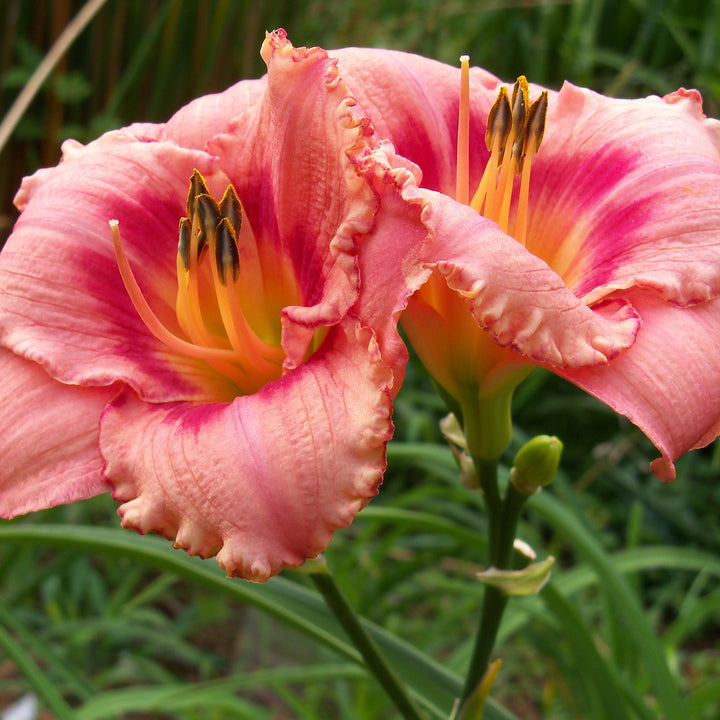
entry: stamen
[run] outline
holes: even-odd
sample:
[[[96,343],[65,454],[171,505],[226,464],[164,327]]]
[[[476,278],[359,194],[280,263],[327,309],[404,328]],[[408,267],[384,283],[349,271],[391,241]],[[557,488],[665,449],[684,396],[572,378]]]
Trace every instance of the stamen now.
[[[467,205],[469,201],[469,56],[463,54],[460,58],[461,68],[461,81],[459,105],[458,130],[457,153],[456,192],[456,200]]]
[[[528,83],[525,76],[520,76],[514,85],[512,102],[513,108],[513,128],[515,132],[515,138],[512,148],[512,156],[515,163],[515,168],[518,173],[521,171],[522,158],[525,152],[525,140],[528,117],[529,89]]]
[[[527,229],[527,222],[529,195],[529,183],[533,156],[539,149],[544,133],[548,104],[548,94],[546,90],[534,101],[529,110],[526,132],[525,153],[521,161],[522,174],[515,225],[514,236],[522,245],[526,245]]]
[[[130,298],[140,317],[153,335],[175,353],[200,359],[235,383],[242,393],[252,393],[267,383],[281,376],[285,353],[280,342],[280,311],[285,305],[297,303],[298,295],[295,277],[290,264],[280,256],[262,253],[249,226],[244,225],[242,206],[233,187],[229,184],[219,204],[209,193],[204,179],[196,169],[192,176],[186,205],[188,216],[180,220],[178,231],[176,316],[186,340],[167,328],[153,311],[139,287],[124,249],[117,219],[110,222],[113,245],[120,273]],[[245,304],[271,341],[260,337],[243,310]],[[312,351],[321,340],[323,334],[320,330],[313,339]],[[205,257],[209,258],[209,268],[201,266]]]
[[[222,345],[219,338],[211,336],[204,321],[199,296],[199,288],[198,284],[199,274],[198,268],[207,246],[206,237],[196,197],[192,205],[192,211],[188,219],[190,226],[190,236],[189,249],[187,255],[187,266],[184,272],[180,272],[180,264],[178,260],[178,297],[176,303],[179,321],[183,329],[194,343],[208,347],[218,346]],[[191,187],[195,185],[205,187],[205,182],[196,170],[191,181]]]
[[[497,98],[490,111],[488,117],[485,140],[487,149],[490,150],[491,154],[478,187],[470,204],[476,211],[487,216],[487,209],[494,208],[498,166],[503,156],[505,145],[512,126],[512,112],[506,88],[502,86]],[[485,206],[486,211],[482,212]]]
[[[215,264],[219,274],[219,281],[223,286],[227,286],[228,274],[231,274],[233,281],[237,281],[239,266],[239,261],[235,236],[235,233],[228,218],[224,217],[217,227],[216,237],[215,260]]]
[[[209,195],[209,191],[203,178],[197,169],[194,169],[193,174],[190,181],[190,185],[186,205],[187,218],[192,218],[194,211],[196,197],[202,194]]]
[[[515,174],[520,175],[520,187],[515,218],[514,236],[524,245],[527,231],[527,210],[529,194],[529,182],[532,158],[538,150],[543,137],[548,103],[548,94],[545,90],[533,103],[529,103],[529,85],[525,76],[520,76],[513,87],[510,99],[506,87],[502,85],[488,116],[485,140],[490,156],[479,184],[470,204],[477,212],[494,221],[507,233],[510,221],[510,212],[515,184]],[[460,147],[458,147],[458,176],[460,173]],[[466,91],[461,85],[461,109],[463,95]]]
[[[216,296],[224,327],[233,349],[243,357],[244,365],[256,375],[269,379],[276,376],[284,358],[284,351],[279,346],[269,345],[256,336],[248,324],[240,306],[235,285],[239,278],[239,267],[236,240],[229,218],[222,218],[215,232],[209,233],[211,256],[214,260],[211,265]]]
[[[528,143],[533,147],[533,152],[537,152],[542,141],[544,134],[548,105],[548,91],[543,91],[539,98],[534,101],[530,108],[529,116],[527,126]]]
[[[516,164],[515,159],[516,149],[516,142],[520,144],[520,152],[521,154],[527,119],[528,91],[528,84],[525,77],[521,76],[514,84],[511,103],[512,124],[511,129],[507,137],[498,182],[499,199],[495,207],[489,207],[490,213],[489,217],[493,217],[503,230],[507,232],[508,226],[510,205],[512,197],[513,185]]]
[[[242,222],[242,207],[238,198],[232,185],[228,185],[219,205],[219,211],[221,216],[228,219],[236,238],[239,234]]]

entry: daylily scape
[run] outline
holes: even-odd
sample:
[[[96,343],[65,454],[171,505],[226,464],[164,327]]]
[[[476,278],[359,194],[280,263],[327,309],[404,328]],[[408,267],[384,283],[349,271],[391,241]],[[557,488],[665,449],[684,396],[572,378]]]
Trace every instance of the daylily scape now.
[[[662,453],[652,468],[661,479],[674,478],[674,459],[720,434],[720,123],[704,117],[698,93],[681,90],[666,97],[617,101],[571,85],[550,93],[519,79],[514,90],[480,68],[452,67],[417,56],[387,50],[294,48],[281,30],[262,43],[268,74],[192,102],[163,125],[137,124],[105,135],[86,146],[67,140],[61,164],[27,177],[15,199],[21,215],[0,257],[0,361],[2,376],[0,515],[10,517],[112,491],[125,527],[163,535],[193,555],[212,556],[232,575],[260,580],[318,554],[379,490],[392,428],[392,400],[401,385],[407,354],[397,331],[398,318],[425,365],[463,417],[470,447],[477,456],[496,457],[505,448],[511,391],[535,366],[547,367],[605,402],[640,427]]]

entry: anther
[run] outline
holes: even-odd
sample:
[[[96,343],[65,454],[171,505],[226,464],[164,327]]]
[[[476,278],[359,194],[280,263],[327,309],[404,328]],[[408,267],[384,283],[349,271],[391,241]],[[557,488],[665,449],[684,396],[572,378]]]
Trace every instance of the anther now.
[[[543,91],[541,95],[532,103],[528,116],[527,127],[527,142],[533,144],[532,152],[537,152],[542,141],[545,127],[548,105],[548,91]]]
[[[199,216],[201,224],[201,228],[206,234],[214,231],[218,224],[220,219],[220,211],[217,203],[209,194],[200,194],[195,199],[195,209]]]
[[[513,87],[512,102],[513,133],[514,137],[512,148],[512,158],[515,164],[515,168],[518,175],[522,170],[522,163],[525,152],[525,147],[526,129],[528,116],[529,94],[529,88],[527,80],[524,76],[520,76],[517,80]]]
[[[189,268],[190,236],[191,236],[191,225],[188,218],[181,218],[179,225],[179,230],[178,253],[186,272]]]
[[[511,103],[512,109],[512,124],[517,136],[519,131],[525,127],[527,116],[527,108],[529,97],[529,87],[525,76],[520,76],[514,85],[513,90]]]
[[[504,147],[512,127],[512,111],[506,88],[502,86],[497,98],[490,111],[488,117],[485,141],[487,149],[492,152],[495,147],[499,148],[501,152]]]
[[[240,231],[242,220],[242,207],[240,202],[232,185],[229,184],[219,204],[219,211],[221,217],[227,218],[236,238]]]
[[[194,169],[190,182],[189,189],[186,206],[187,206],[187,217],[192,219],[194,208],[194,202],[196,197],[202,194],[209,195],[209,191],[201,175],[197,169]]]
[[[222,285],[227,286],[228,274],[232,274],[233,281],[237,281],[239,272],[239,259],[235,233],[228,217],[222,219],[217,228],[216,245],[215,249],[219,278]]]

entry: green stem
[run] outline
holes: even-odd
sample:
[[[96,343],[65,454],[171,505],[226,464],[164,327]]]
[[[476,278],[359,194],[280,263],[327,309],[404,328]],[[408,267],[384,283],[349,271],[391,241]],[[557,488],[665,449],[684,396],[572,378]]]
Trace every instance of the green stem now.
[[[501,569],[509,569],[511,565],[514,539],[521,509],[527,497],[516,490],[512,484],[508,485],[505,497],[501,499],[497,479],[497,464],[476,459],[475,466],[484,494],[488,520],[488,553],[491,566]],[[461,698],[461,708],[472,694],[487,671],[508,597],[501,589],[488,585],[485,590],[481,615],[472,656]]]
[[[375,643],[365,630],[356,614],[328,570],[323,570],[309,573],[316,587],[323,597],[328,607],[338,620],[356,648],[361,654],[367,666],[385,690],[405,720],[422,720],[421,714],[409,696],[401,681],[389,665]]]

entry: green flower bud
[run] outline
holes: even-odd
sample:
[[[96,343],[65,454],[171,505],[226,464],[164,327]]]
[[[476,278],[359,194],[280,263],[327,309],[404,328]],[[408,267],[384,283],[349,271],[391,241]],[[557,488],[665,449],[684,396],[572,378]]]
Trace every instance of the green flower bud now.
[[[545,435],[539,435],[527,442],[516,454],[510,476],[510,480],[517,490],[522,493],[528,495],[537,491],[551,482],[556,475],[563,448],[562,442],[556,437]]]

